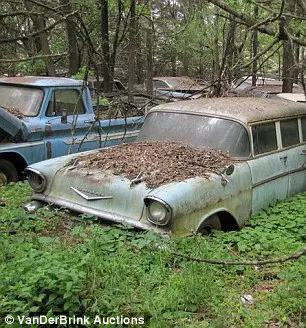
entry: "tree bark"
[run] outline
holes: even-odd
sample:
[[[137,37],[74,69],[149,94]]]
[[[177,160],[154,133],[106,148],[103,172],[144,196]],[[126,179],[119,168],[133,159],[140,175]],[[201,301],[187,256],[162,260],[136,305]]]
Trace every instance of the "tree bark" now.
[[[282,92],[287,93],[291,93],[293,89],[293,67],[292,69],[293,63],[293,52],[292,45],[290,41],[283,41],[283,64],[282,71],[283,81]]]
[[[104,80],[103,85],[104,83],[104,91],[106,92],[110,92],[112,88],[112,79],[110,67],[110,56],[109,35],[108,13],[108,0],[101,0],[101,24],[102,46],[102,51],[103,55],[102,66],[102,73]]]
[[[77,43],[76,30],[72,21],[69,17],[66,21],[66,31],[68,42],[68,48],[69,70],[69,76],[73,75],[77,73],[79,69],[79,57]],[[68,13],[72,11],[72,8],[70,0],[61,0],[62,5],[64,5],[64,9],[65,13]]]
[[[254,30],[252,36],[252,57],[255,58],[256,58],[258,51],[258,31],[256,30]],[[252,86],[256,86],[257,74],[258,65],[257,64],[257,59],[255,59],[252,64]],[[258,6],[256,5],[254,5],[254,17],[257,21],[258,15]]]
[[[147,61],[146,80],[146,86],[147,92],[149,95],[153,95],[153,38],[152,31],[150,27],[149,26],[146,32],[146,55]]]
[[[136,36],[135,38],[136,30],[136,1],[134,0],[130,0],[130,12],[129,33],[129,48],[128,69],[128,98],[130,102],[134,102],[134,97],[133,93],[134,89],[135,61],[135,46]]]

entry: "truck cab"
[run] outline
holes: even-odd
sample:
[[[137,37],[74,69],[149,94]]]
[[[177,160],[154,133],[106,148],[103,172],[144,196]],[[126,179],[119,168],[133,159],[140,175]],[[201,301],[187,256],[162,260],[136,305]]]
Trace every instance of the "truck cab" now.
[[[81,81],[68,78],[44,77],[12,77],[8,78],[0,78],[0,186],[12,181],[22,180],[24,169],[27,165],[51,158],[102,147],[111,146],[120,142],[130,142],[135,139],[143,121],[142,117],[119,118],[103,120],[99,120],[94,112],[88,87]]]

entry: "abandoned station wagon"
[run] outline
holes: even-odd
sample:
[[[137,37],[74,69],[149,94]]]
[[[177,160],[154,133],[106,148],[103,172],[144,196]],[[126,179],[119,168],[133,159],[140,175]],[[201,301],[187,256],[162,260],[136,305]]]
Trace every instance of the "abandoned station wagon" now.
[[[148,114],[138,137],[138,142],[168,142],[174,140],[195,148],[216,149],[229,154],[231,163],[224,166],[217,170],[208,170],[206,176],[197,176],[177,181],[169,181],[158,186],[151,186],[139,175],[135,180],[107,168],[101,169],[89,166],[77,168],[74,163],[105,150],[93,151],[46,161],[28,167],[29,182],[33,189],[32,202],[26,205],[28,209],[34,209],[41,203],[51,203],[83,213],[89,213],[110,221],[130,224],[137,228],[148,229],[178,235],[184,235],[200,232],[206,233],[213,229],[233,230],[243,226],[250,215],[276,201],[306,190],[305,157],[306,129],[306,105],[279,99],[243,98],[220,98],[218,99],[203,99],[163,104],[152,109]],[[128,146],[136,147],[137,143]],[[117,150],[118,146],[111,148]]]

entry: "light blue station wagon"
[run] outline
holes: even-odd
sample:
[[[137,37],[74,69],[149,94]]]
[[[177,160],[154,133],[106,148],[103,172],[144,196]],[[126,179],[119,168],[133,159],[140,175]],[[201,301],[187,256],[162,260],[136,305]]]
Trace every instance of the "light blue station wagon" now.
[[[212,148],[228,152],[233,161],[233,165],[223,168],[221,174],[208,172],[208,178],[198,177],[178,182],[170,182],[155,188],[149,188],[144,181],[131,188],[131,181],[125,177],[111,174],[106,172],[91,170],[89,175],[79,170],[71,170],[69,166],[72,160],[81,154],[62,157],[55,160],[48,160],[28,167],[29,182],[33,189],[32,201],[25,207],[29,209],[35,209],[39,203],[51,203],[83,213],[88,213],[113,222],[126,223],[142,229],[149,229],[175,235],[186,235],[194,233],[206,233],[213,229],[232,230],[241,228],[250,216],[278,200],[284,199],[299,192],[306,190],[306,176],[305,171],[306,155],[306,105],[281,99],[243,98],[231,98],[203,99],[163,104],[152,109],[148,114],[138,137],[138,141],[153,140],[173,140],[189,144],[193,147]],[[90,152],[85,152],[80,156],[87,156]]]

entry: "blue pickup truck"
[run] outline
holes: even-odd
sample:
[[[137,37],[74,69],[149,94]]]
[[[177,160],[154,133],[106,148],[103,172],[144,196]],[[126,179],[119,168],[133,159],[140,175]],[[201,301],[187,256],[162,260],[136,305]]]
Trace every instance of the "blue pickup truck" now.
[[[23,178],[23,171],[27,165],[47,159],[106,146],[110,146],[122,142],[130,142],[135,139],[143,122],[143,117],[116,118],[112,119],[98,119],[94,112],[89,89],[80,81],[67,78],[43,77],[5,77],[0,79],[0,186],[12,181],[17,181]]]

